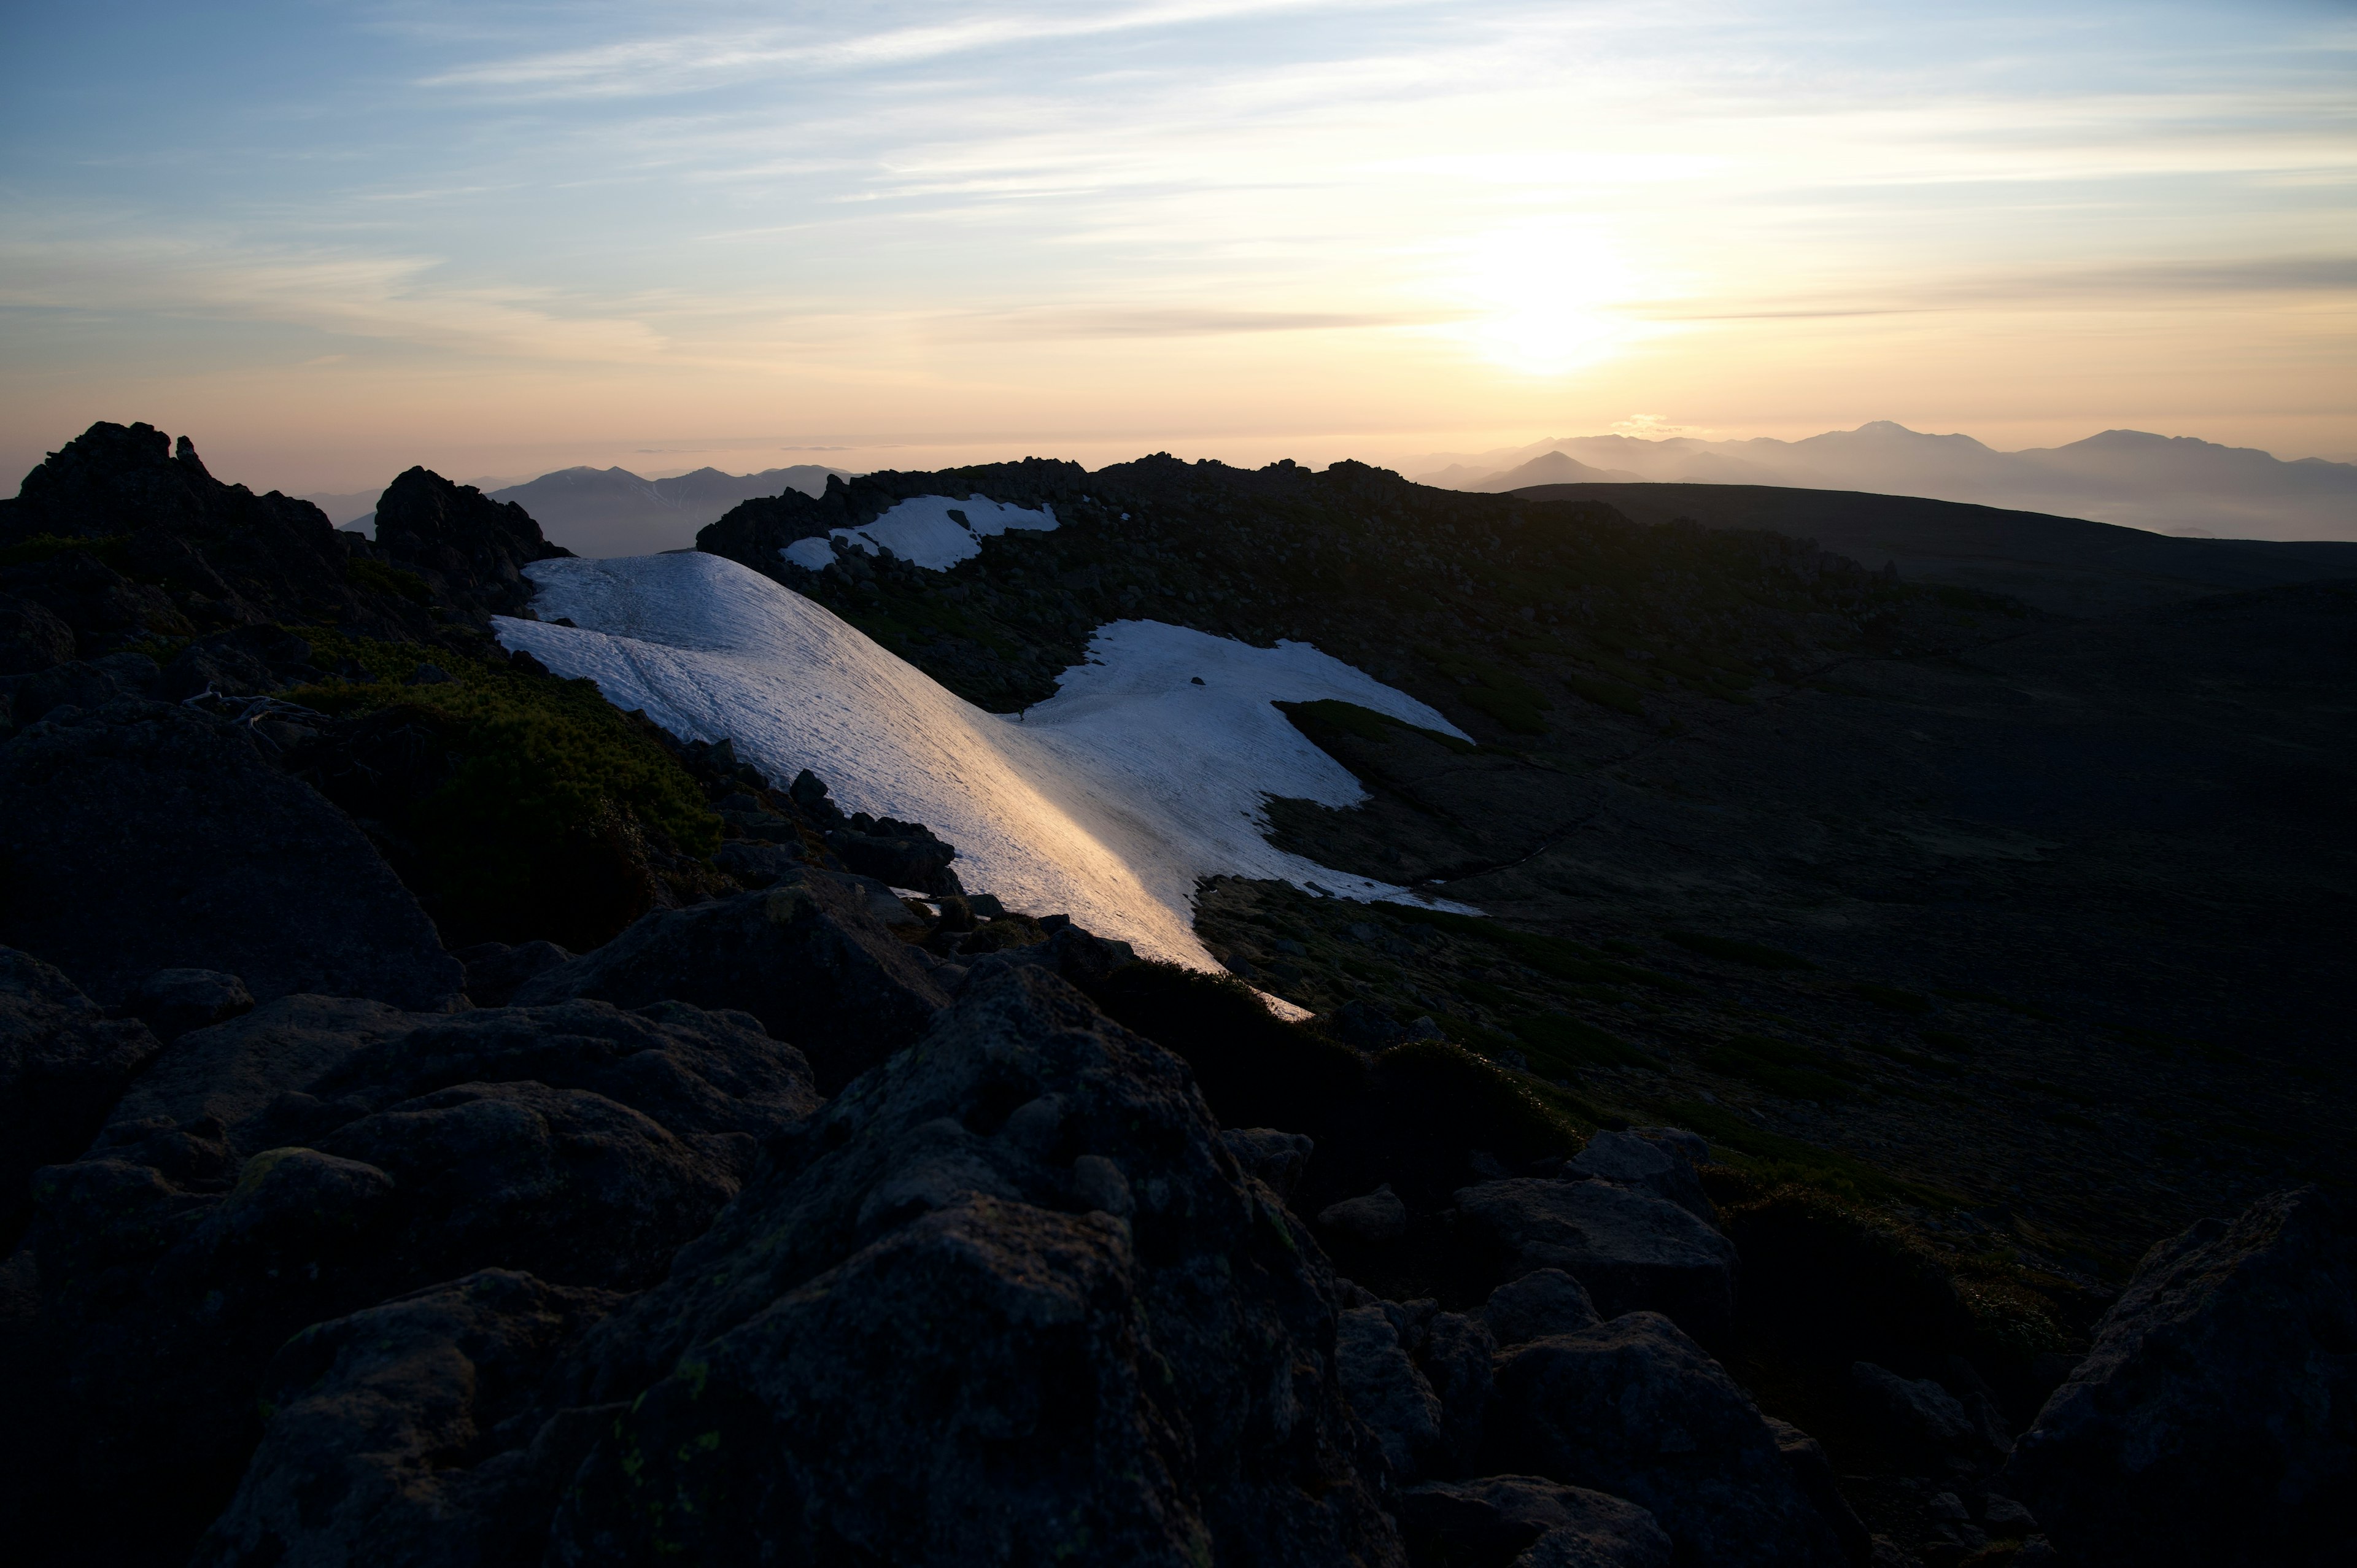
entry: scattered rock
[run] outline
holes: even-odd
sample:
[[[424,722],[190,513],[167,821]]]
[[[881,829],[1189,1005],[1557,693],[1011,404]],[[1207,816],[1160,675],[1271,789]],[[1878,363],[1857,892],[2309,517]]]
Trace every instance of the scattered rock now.
[[[1383,1305],[1364,1305],[1342,1312],[1335,1348],[1339,1375],[1353,1412],[1376,1434],[1394,1483],[1405,1487],[1431,1473],[1434,1465],[1446,1459],[1448,1445],[1443,1428],[1443,1405],[1401,1342],[1397,1327]]]
[[[794,1042],[809,1059],[820,1091],[831,1093],[920,1036],[949,996],[867,909],[865,893],[821,873],[791,884],[682,909],[651,911],[607,945],[524,982],[511,998],[516,1006],[536,1006],[572,997],[594,998],[635,1008],[666,999],[752,1014],[775,1037]]]
[[[1665,1316],[1638,1311],[1579,1334],[1550,1337],[1501,1352],[1497,1363],[1498,1402],[1489,1441],[1491,1462],[1500,1472],[1534,1473],[1563,1484],[1608,1491],[1649,1509],[1675,1544],[1678,1561],[1723,1568],[1834,1568],[1847,1562],[1834,1530],[1805,1494],[1760,1412],[1720,1367]]]
[[[478,1007],[502,1007],[508,1004],[518,988],[531,979],[572,961],[576,955],[554,942],[537,940],[511,946],[491,942],[469,949],[460,955],[465,965],[466,992]]]
[[[252,1011],[255,1001],[239,976],[207,970],[168,969],[156,971],[135,986],[125,1002],[130,1011],[148,1024],[160,1039],[169,1042],[194,1029],[210,1026]]]
[[[1246,1173],[1265,1183],[1282,1199],[1288,1198],[1314,1151],[1314,1143],[1306,1135],[1265,1128],[1223,1129],[1219,1139]]]
[[[150,1542],[114,1541],[117,1556],[180,1554],[227,1499],[255,1435],[250,1424],[254,1379],[294,1331],[481,1268],[523,1269],[563,1286],[640,1289],[661,1278],[679,1246],[704,1231],[756,1165],[761,1144],[816,1109],[805,1063],[747,1016],[665,1003],[628,1014],[598,1002],[423,1015],[351,999],[292,996],[181,1038],[140,1079],[83,1157],[37,1172],[28,1249],[38,1261],[39,1330],[54,1348],[23,1402],[51,1431],[73,1507]]]
[[[1863,1360],[1852,1363],[1849,1377],[1857,1405],[1903,1461],[1923,1470],[1990,1459],[1998,1456],[1962,1403],[1935,1380],[1907,1380],[1881,1367]]]
[[[1868,1530],[1840,1490],[1836,1475],[1821,1444],[1800,1428],[1771,1416],[1765,1422],[1797,1485],[1830,1525],[1853,1568],[1867,1568],[1873,1559],[1873,1541]]]
[[[1401,1563],[1403,1555],[1361,1465],[1381,1463],[1349,1415],[1335,1366],[1336,1282],[1307,1235],[1257,1187],[1236,1182],[1183,1063],[1106,1020],[1056,976],[1028,966],[982,972],[921,1043],[866,1076],[773,1151],[762,1175],[674,1264],[669,1280],[593,1330],[556,1391],[569,1404],[633,1402],[585,1464],[558,1511],[548,1562],[635,1560],[661,1542],[693,1561],[1028,1561],[1070,1552],[1106,1563]],[[1083,1208],[1073,1188],[1082,1154],[1110,1162],[1136,1197],[1132,1219]]]
[[[1576,1279],[1558,1268],[1539,1269],[1493,1291],[1482,1308],[1482,1316],[1501,1348],[1555,1335],[1581,1333],[1603,1322],[1585,1287]]]
[[[1415,1561],[1455,1568],[1668,1568],[1673,1560],[1673,1541],[1645,1509],[1604,1493],[1523,1476],[1497,1476],[1471,1481],[1429,1483],[1405,1493],[1400,1499],[1401,1524]]]
[[[156,1058],[163,1044],[137,1019],[109,1019],[58,971],[26,953],[0,947],[0,1252],[12,1247],[28,1214],[27,1180],[38,1166],[71,1158],[85,1147],[133,1076]]]
[[[124,703],[70,724],[21,736],[0,752],[0,850],[11,870],[0,904],[0,940],[46,957],[100,1003],[121,1003],[140,980],[161,968],[201,968],[236,975],[261,1000],[299,992],[371,997],[413,1010],[453,1006],[464,978],[425,915],[349,818],[310,789],[274,768],[238,728],[178,707]]]
[[[1716,1230],[1719,1214],[1704,1190],[1695,1169],[1696,1161],[1684,1147],[1654,1133],[1670,1133],[1675,1130],[1650,1130],[1629,1133],[1598,1132],[1584,1150],[1566,1165],[1569,1171],[1580,1176],[1606,1178],[1645,1189],[1675,1204]],[[1707,1163],[1707,1144],[1704,1144],[1701,1163]]]
[[[546,1502],[618,1411],[565,1412],[502,1444],[503,1423],[530,1417],[530,1400],[553,1360],[622,1299],[606,1291],[553,1286],[522,1273],[489,1270],[301,1331],[274,1356],[259,1387],[268,1425],[232,1500],[206,1533],[192,1561],[199,1568],[258,1563],[491,1563],[536,1561],[545,1529]],[[506,1448],[506,1465],[468,1466],[471,1451],[487,1442]]]
[[[20,675],[51,668],[73,660],[76,649],[73,629],[40,604],[11,595],[0,594],[0,676]]]
[[[1645,1188],[1604,1180],[1555,1181],[1518,1178],[1462,1188],[1455,1196],[1469,1232],[1486,1241],[1514,1273],[1558,1267],[1583,1284],[1606,1318],[1640,1309],[1662,1312],[1706,1343],[1723,1343],[1732,1329],[1738,1261],[1734,1244],[1687,1210]]]
[[[722,843],[713,856],[714,865],[752,888],[765,888],[781,881],[798,878],[804,864],[802,855],[795,849],[782,843],[732,840]]]
[[[1371,1193],[1334,1203],[1319,1212],[1316,1219],[1319,1228],[1366,1245],[1385,1245],[1401,1240],[1406,1233],[1409,1217],[1405,1204],[1394,1194],[1388,1182]]]
[[[2311,1187],[2266,1197],[2232,1221],[2207,1219],[2148,1251],[2125,1292],[2095,1327],[2093,1349],[2043,1409],[2005,1467],[2006,1493],[2025,1502],[2068,1559],[2089,1564],[2303,1564],[2346,1561],[2354,1541],[2347,1503],[2357,1466],[2357,1211],[2344,1199]]]

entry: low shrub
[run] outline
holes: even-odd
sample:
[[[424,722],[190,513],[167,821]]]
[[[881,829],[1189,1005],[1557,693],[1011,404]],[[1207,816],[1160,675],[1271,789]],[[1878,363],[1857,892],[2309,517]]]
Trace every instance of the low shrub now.
[[[1756,943],[1688,930],[1672,929],[1663,932],[1666,939],[1687,950],[1711,957],[1766,969],[1812,971],[1818,967],[1809,960],[1783,950]]]

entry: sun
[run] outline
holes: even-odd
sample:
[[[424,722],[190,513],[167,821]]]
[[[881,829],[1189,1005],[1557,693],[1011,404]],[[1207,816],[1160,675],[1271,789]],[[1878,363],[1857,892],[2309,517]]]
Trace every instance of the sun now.
[[[1631,274],[1608,239],[1591,226],[1558,220],[1523,222],[1486,233],[1466,246],[1449,290],[1467,316],[1456,330],[1482,359],[1526,375],[1551,377],[1567,375],[1611,357],[1637,335],[1638,326],[1624,308],[1631,291]]]

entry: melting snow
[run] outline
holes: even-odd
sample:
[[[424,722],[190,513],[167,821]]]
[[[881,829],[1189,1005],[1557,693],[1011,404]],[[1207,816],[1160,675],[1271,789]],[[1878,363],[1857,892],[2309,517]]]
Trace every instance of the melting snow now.
[[[834,560],[833,540],[874,555],[888,548],[897,556],[931,570],[945,570],[979,553],[978,537],[997,535],[1011,528],[1050,532],[1059,525],[1051,506],[1032,510],[1000,504],[975,494],[963,502],[942,495],[905,499],[863,528],[834,530],[828,536],[800,539],[780,552],[786,559],[813,571],[822,570]]]
[[[1208,969],[1213,961],[1192,930],[1191,896],[1200,878],[1221,874],[1284,880],[1356,899],[1424,902],[1402,888],[1331,870],[1268,844],[1265,802],[1274,795],[1347,807],[1366,798],[1354,776],[1300,736],[1271,702],[1338,698],[1432,729],[1458,734],[1439,714],[1303,642],[1265,650],[1161,623],[1125,621],[1101,628],[1085,664],[1065,671],[1057,695],[1020,716],[993,714],[963,701],[819,605],[720,556],[686,553],[638,558],[553,560],[530,565],[537,613],[578,624],[499,619],[499,637],[564,675],[593,678],[608,699],[688,739],[733,738],[742,755],[781,781],[806,766],[826,780],[842,807],[925,822],[960,851],[956,867],[967,886],[1033,913],[1067,912],[1090,930],[1131,941],[1141,953]]]

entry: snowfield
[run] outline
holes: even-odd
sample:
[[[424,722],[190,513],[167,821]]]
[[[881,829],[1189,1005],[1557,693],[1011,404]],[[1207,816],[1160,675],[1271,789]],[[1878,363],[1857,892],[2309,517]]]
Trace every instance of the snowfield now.
[[[874,556],[888,548],[896,556],[930,570],[945,570],[979,553],[978,537],[999,535],[1009,529],[1052,531],[1059,525],[1051,506],[1030,510],[999,503],[977,495],[962,501],[940,495],[903,499],[864,528],[833,530],[829,535],[795,541],[779,553],[788,560],[812,570],[822,570],[834,560],[834,540]]]
[[[562,675],[594,679],[608,699],[687,739],[733,739],[740,753],[782,784],[806,767],[826,780],[843,809],[922,821],[956,847],[963,883],[1032,914],[1065,912],[1094,933],[1132,941],[1140,953],[1208,970],[1215,964],[1192,930],[1191,897],[1200,878],[1222,874],[1284,880],[1329,895],[1465,910],[1278,851],[1264,839],[1269,797],[1305,798],[1340,808],[1366,798],[1354,776],[1300,736],[1271,702],[1338,698],[1429,728],[1459,735],[1439,714],[1303,642],[1265,650],[1157,622],[1119,621],[1099,630],[1086,662],[1061,676],[1057,695],[1019,716],[992,714],[959,698],[823,607],[733,562],[698,552],[635,558],[553,560],[530,565],[539,621],[500,618],[498,636]]]

